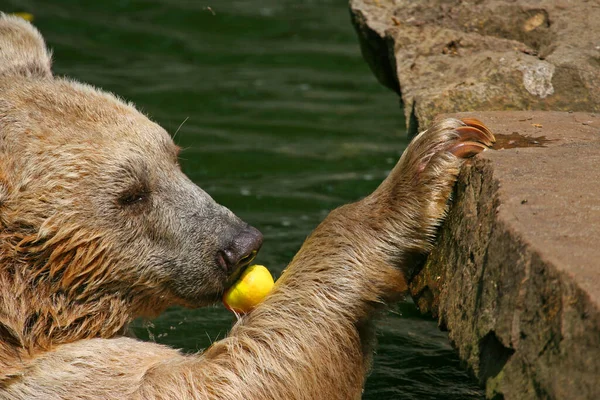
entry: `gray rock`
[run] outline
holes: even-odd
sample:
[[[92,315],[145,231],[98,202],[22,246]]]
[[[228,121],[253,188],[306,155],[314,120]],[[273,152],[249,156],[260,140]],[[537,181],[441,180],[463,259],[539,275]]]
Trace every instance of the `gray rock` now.
[[[600,115],[587,113],[545,112],[480,112],[460,114],[481,119],[497,135],[496,151],[488,151],[476,158],[462,170],[455,188],[454,200],[435,249],[420,272],[411,282],[411,293],[421,310],[437,317],[462,358],[486,388],[487,397],[497,399],[600,399],[600,168]]]
[[[352,18],[358,34],[363,54],[380,82],[401,95],[410,132],[414,133],[428,125],[438,113],[478,110],[533,110],[600,111],[600,8],[595,1],[561,1],[547,0],[487,1],[469,2],[454,0],[413,1],[409,0],[350,0]]]
[[[600,7],[596,1],[517,0],[513,1],[405,0],[350,0],[352,18],[360,41],[363,55],[380,82],[401,95],[410,134],[427,127],[437,114],[479,110],[509,110],[504,112],[479,112],[475,114],[498,135],[497,151],[487,152],[462,170],[455,191],[455,198],[436,247],[423,268],[411,282],[411,293],[421,310],[437,317],[464,361],[485,387],[489,399],[600,399],[600,169],[600,115],[587,113],[519,112],[510,110],[552,110],[600,112]]]

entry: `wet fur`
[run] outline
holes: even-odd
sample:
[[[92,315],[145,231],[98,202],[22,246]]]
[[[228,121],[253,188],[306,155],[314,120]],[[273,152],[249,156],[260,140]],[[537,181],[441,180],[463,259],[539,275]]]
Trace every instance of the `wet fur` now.
[[[112,96],[70,81],[53,82],[48,56],[40,35],[32,26],[15,18],[5,17],[0,20],[0,75],[9,75],[12,83],[0,84],[0,116],[0,312],[0,399],[9,399],[319,399],[359,399],[371,363],[370,330],[373,313],[406,291],[406,280],[416,260],[431,250],[436,228],[441,221],[461,160],[450,151],[464,122],[446,118],[415,138],[391,173],[375,192],[358,202],[335,209],[307,239],[278,282],[272,294],[259,307],[236,323],[229,336],[198,355],[185,355],[164,346],[120,336],[125,326],[137,315],[155,315],[171,304],[197,306],[181,290],[166,284],[168,278],[160,273],[139,272],[139,251],[151,252],[163,225],[144,228],[158,230],[136,249],[137,236],[111,233],[103,226],[97,227],[76,210],[85,206],[67,196],[75,192],[86,193],[98,185],[110,185],[115,176],[106,170],[106,182],[87,182],[95,174],[92,140],[127,147],[140,140],[143,148],[164,138],[141,114]],[[7,111],[6,103],[21,101],[15,91],[38,90],[33,95],[41,103],[48,101],[43,117],[81,130],[82,116],[59,115],[61,111],[53,108],[56,87],[64,88],[59,101],[81,104],[88,125],[99,131],[98,136],[71,143],[69,135],[60,138],[72,153],[74,165],[50,165],[61,161],[16,145],[22,140],[46,140],[33,124],[27,127],[30,137],[24,134],[15,111]],[[137,155],[148,159],[151,169],[168,168],[171,142]],[[134,138],[114,135],[115,122],[133,125],[141,133]],[[35,168],[48,168],[62,172],[49,177]],[[184,180],[180,187],[169,190],[194,191]],[[224,211],[218,211],[214,218],[233,218]],[[46,143],[45,150],[65,152]],[[179,209],[167,212],[167,219],[175,216]],[[206,263],[199,254],[198,264]],[[139,226],[131,227],[139,235]]]

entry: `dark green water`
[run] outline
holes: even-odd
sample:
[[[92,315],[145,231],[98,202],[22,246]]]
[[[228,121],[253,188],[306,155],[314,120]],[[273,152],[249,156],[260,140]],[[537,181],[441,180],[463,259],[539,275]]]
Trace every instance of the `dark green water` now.
[[[184,148],[182,165],[187,174],[214,197],[264,233],[265,243],[258,260],[278,275],[310,231],[332,208],[370,193],[391,168],[408,142],[396,96],[377,83],[361,57],[348,14],[346,0],[240,0],[100,1],[0,0],[0,10],[30,12],[55,53],[54,71],[102,87],[136,103],[146,113],[176,135],[175,141]],[[364,399],[481,399],[482,393],[461,368],[457,358],[436,323],[420,316],[411,303],[400,304],[380,322],[378,351],[373,372],[367,383]],[[201,350],[226,334],[232,322],[231,314],[219,307],[199,310],[172,309],[148,326],[137,325],[137,335],[189,351]]]

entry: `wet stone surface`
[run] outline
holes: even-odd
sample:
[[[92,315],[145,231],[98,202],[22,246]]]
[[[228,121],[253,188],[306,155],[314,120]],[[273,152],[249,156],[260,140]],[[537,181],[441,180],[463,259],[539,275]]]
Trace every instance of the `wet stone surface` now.
[[[598,242],[600,232],[600,115],[588,113],[542,112],[477,112],[458,115],[479,118],[498,136],[497,150],[487,151],[463,168],[455,189],[454,200],[435,249],[411,285],[411,292],[421,310],[438,318],[441,327],[449,331],[449,337],[461,357],[486,388],[487,398],[526,399],[598,399],[600,395],[600,249]]]

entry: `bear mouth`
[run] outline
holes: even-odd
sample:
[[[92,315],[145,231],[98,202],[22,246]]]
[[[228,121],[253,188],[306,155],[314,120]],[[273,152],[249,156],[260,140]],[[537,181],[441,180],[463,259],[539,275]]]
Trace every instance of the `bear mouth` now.
[[[234,271],[226,280],[224,286],[225,291],[231,287],[239,278],[241,275],[252,262],[255,258],[259,250],[254,250],[241,259],[237,264]]]

